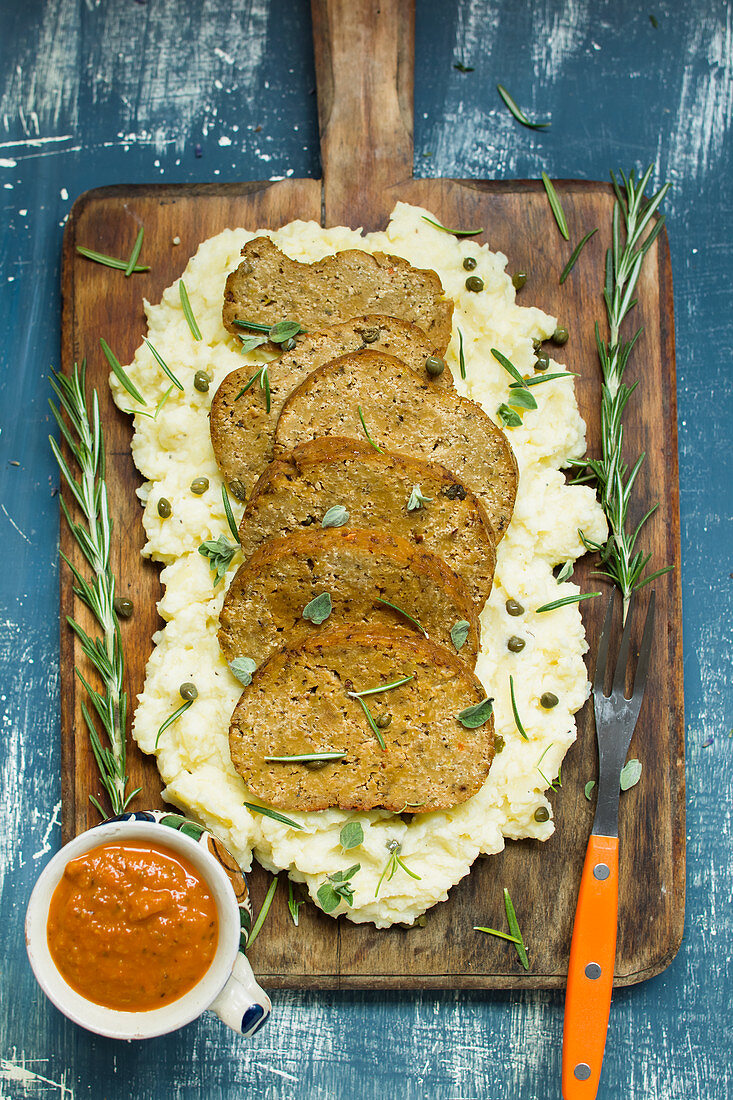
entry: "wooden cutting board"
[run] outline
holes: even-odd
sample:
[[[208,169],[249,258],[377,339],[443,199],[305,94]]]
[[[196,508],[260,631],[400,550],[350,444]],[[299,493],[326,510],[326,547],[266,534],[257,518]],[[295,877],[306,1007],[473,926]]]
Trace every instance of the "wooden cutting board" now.
[[[63,367],[87,357],[89,383],[98,389],[107,444],[107,479],[114,522],[113,563],[120,594],[131,594],[135,616],[121,625],[130,703],[142,688],[152,634],[160,625],[155,606],[160,594],[158,568],[139,557],[144,540],[136,488],[141,483],[130,456],[130,421],[111,402],[100,336],[128,363],[145,330],[141,298],[157,301],[202,240],[230,226],[277,228],[295,218],[380,229],[397,199],[426,206],[445,226],[485,228],[479,241],[509,256],[509,270],[530,273],[519,300],[557,314],[572,332],[561,358],[579,375],[575,385],[592,455],[599,445],[599,379],[593,322],[603,321],[602,276],[613,198],[607,184],[561,180],[556,184],[570,226],[571,244],[560,237],[541,184],[535,181],[412,180],[412,6],[403,2],[313,3],[324,181],[290,180],[271,183],[110,187],[88,192],[75,203],[65,234],[63,262]],[[547,988],[564,986],[575,901],[594,809],[584,796],[584,783],[596,775],[596,750],[591,705],[578,714],[579,738],[563,765],[563,788],[552,797],[557,831],[548,842],[510,842],[502,855],[477,861],[469,875],[451,891],[449,901],[429,911],[425,928],[381,930],[329,918],[306,904],[295,929],[287,910],[284,874],[264,931],[251,951],[254,968],[265,986],[301,988]],[[645,326],[628,371],[641,382],[625,414],[629,457],[645,452],[634,509],[638,519],[657,500],[661,505],[642,538],[656,568],[672,562],[676,569],[656,582],[657,629],[647,690],[631,752],[644,763],[641,784],[622,796],[620,906],[616,985],[632,984],[660,972],[673,959],[681,940],[684,910],[684,767],[678,482],[672,284],[668,244],[663,232],[645,262],[633,324]],[[61,573],[62,822],[65,841],[98,819],[87,798],[100,788],[80,709],[82,695],[73,668],[84,659],[65,619],[68,613],[85,620],[65,568]],[[530,972],[524,972],[510,946],[471,930],[476,923],[503,927],[502,887],[513,896],[531,959]],[[128,256],[139,225],[145,225],[144,259],[151,271],[129,278],[77,256],[77,243],[114,255]],[[161,784],[154,762],[129,742],[130,787],[142,786],[135,807],[159,807]],[[557,280],[575,241],[595,226],[600,227],[562,288]],[[593,655],[605,600],[582,605]],[[250,878],[256,906],[263,898],[270,876],[257,868]],[[84,567],[62,521],[61,550]],[[587,591],[592,563],[583,562],[574,575]]]

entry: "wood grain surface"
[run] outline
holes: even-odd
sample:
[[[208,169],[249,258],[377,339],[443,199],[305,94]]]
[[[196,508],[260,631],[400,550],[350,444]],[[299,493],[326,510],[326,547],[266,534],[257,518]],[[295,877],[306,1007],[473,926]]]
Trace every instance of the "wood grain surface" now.
[[[452,890],[449,901],[430,910],[425,928],[380,930],[329,918],[307,905],[295,936],[281,887],[266,925],[252,952],[253,965],[265,986],[310,988],[468,988],[555,987],[564,985],[575,900],[593,809],[582,790],[597,771],[591,707],[579,714],[579,736],[563,767],[563,790],[553,797],[556,832],[548,842],[510,842],[502,855],[477,861],[470,875]],[[143,540],[140,506],[134,492],[140,481],[129,456],[130,423],[112,404],[98,338],[102,334],[123,361],[129,361],[144,331],[142,295],[154,301],[180,273],[200,241],[229,226],[278,226],[293,217],[319,218],[321,187],[313,181],[288,181],[268,185],[109,187],[82,197],[75,206],[65,234],[63,277],[63,367],[87,355],[90,381],[99,391],[108,445],[108,481],[115,524],[113,562],[122,593],[133,596],[135,617],[122,624],[130,698],[142,689],[144,667],[156,627],[157,569],[138,556]],[[646,543],[656,565],[675,563],[675,571],[656,582],[658,627],[647,690],[631,752],[643,761],[644,781],[621,798],[620,912],[616,984],[631,984],[661,971],[671,960],[680,944],[684,907],[684,796],[678,498],[672,290],[667,239],[662,233],[644,268],[635,322],[645,329],[628,370],[644,381],[626,414],[629,455],[646,452],[635,509],[639,516],[657,499],[662,505],[647,529]],[[533,180],[512,182],[423,180],[386,188],[390,203],[398,197],[427,206],[445,225],[486,227],[481,240],[510,257],[509,269],[530,272],[521,300],[560,316],[572,333],[561,358],[579,375],[576,386],[592,454],[598,442],[599,377],[592,325],[602,316],[600,273],[610,232],[612,195],[607,185],[566,181],[557,184],[574,240],[594,226],[601,227],[563,288],[557,281],[570,250],[557,231],[542,185]],[[62,626],[63,827],[66,838],[95,821],[87,796],[98,789],[83,723],[73,665],[81,658],[70,632]],[[504,885],[515,899],[525,939],[533,945],[531,971],[526,974],[505,944],[471,931],[474,924],[490,923],[501,910]],[[151,272],[129,279],[75,255],[77,242],[116,255],[127,255],[140,223],[145,226],[145,253]],[[161,785],[154,763],[130,744],[129,759],[132,786],[143,785],[137,806],[158,805]],[[583,605],[589,640],[594,653],[604,600]],[[62,615],[79,613],[66,575],[61,589]],[[262,901],[269,876],[257,869],[251,877],[255,903]],[[575,572],[585,590],[591,565],[584,561]],[[65,532],[62,547],[74,560],[75,549]],[[371,228],[381,224],[381,212],[368,221]]]

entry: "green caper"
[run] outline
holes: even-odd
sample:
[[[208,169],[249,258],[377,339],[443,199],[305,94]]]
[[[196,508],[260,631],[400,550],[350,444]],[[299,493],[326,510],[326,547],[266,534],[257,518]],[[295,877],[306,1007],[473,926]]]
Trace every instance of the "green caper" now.
[[[525,645],[525,640],[517,636],[511,636],[507,643],[507,647],[511,652],[518,653],[524,649]]]
[[[205,477],[198,477],[192,481],[190,486],[191,492],[197,495],[202,495],[209,489],[209,479]]]
[[[237,479],[232,479],[229,483],[229,491],[238,501],[246,501],[247,497],[246,487]]]
[[[388,727],[391,723],[392,719],[392,715],[388,713],[385,713],[376,718],[376,724],[378,728],[383,729]]]
[[[119,618],[128,619],[132,616],[134,608],[133,602],[129,598],[123,597],[116,597],[114,600],[114,610]]]
[[[471,256],[466,256],[463,261],[463,268],[468,271],[473,271],[477,266],[477,260]]]
[[[445,360],[437,356],[428,356],[425,362],[425,368],[429,376],[433,377],[437,377],[443,373],[446,365]]]
[[[294,336],[287,339],[282,346],[283,347],[283,351],[288,352],[292,350],[296,347],[297,342]]]
[[[540,372],[545,372],[549,367],[549,356],[547,352],[542,352],[537,355],[534,365],[535,371]]]
[[[533,339],[533,348],[535,355],[541,354],[543,344],[542,340],[538,339]]]
[[[191,682],[183,682],[179,688],[179,694],[184,701],[194,701],[198,695],[197,687]]]
[[[202,370],[196,370],[194,377],[194,388],[198,391],[203,393],[208,392],[211,380],[208,374]]]
[[[484,288],[484,282],[479,276],[469,276],[465,282],[466,289],[472,292],[481,292]]]
[[[505,741],[503,737],[499,734],[495,734],[494,739],[494,748],[495,754],[501,753],[505,747]]]
[[[568,330],[563,326],[558,326],[552,335],[551,339],[553,343],[559,346],[563,346],[568,342],[569,336]]]
[[[361,334],[363,342],[366,344],[375,343],[379,338],[379,328],[375,327],[364,329]]]
[[[518,290],[522,289],[526,283],[528,277],[526,272],[521,271],[516,273],[512,277],[512,284],[515,289]]]
[[[534,813],[534,819],[539,823],[543,823],[548,821],[550,817],[549,810],[544,806],[539,806]]]
[[[507,612],[510,616],[517,617],[524,614],[525,608],[517,601],[511,598],[506,601],[505,607]]]
[[[158,502],[157,508],[159,516],[162,518],[169,518],[172,513],[172,509],[170,501],[167,498],[161,497]]]
[[[546,692],[541,695],[540,702],[541,706],[546,709],[550,709],[556,706],[559,701],[557,695],[551,692]]]

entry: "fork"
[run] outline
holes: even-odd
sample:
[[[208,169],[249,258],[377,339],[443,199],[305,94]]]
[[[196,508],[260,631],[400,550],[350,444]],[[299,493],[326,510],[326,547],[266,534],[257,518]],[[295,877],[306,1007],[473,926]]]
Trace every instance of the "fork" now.
[[[638,718],[648,674],[654,619],[655,593],[650,596],[631,697],[625,698],[625,685],[630,646],[633,596],[624,627],[610,695],[604,692],[615,596],[611,593],[598,649],[593,686],[593,696],[599,759],[598,797],[595,816],[584,862],[572,936],[565,1004],[562,1069],[562,1094],[565,1100],[594,1100],[597,1094],[606,1039],[613,983],[618,915],[618,812],[621,772]]]

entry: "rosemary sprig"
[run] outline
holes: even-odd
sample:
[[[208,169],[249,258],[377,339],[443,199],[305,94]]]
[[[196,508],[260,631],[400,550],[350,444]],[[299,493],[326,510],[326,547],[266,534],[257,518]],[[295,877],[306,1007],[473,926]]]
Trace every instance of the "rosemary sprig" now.
[[[279,880],[277,876],[272,879],[266,895],[261,907],[254,925],[251,930],[247,940],[246,948],[248,951],[255,941],[260,931],[269,912],[278,884]]]
[[[188,325],[194,340],[198,341],[202,341],[202,335],[193,313],[188,294],[187,289],[182,279],[179,282],[179,295],[183,312]]]
[[[49,403],[55,419],[79,471],[78,481],[55,440],[50,437],[50,444],[62,475],[83,517],[83,522],[75,522],[62,497],[61,506],[70,530],[92,571],[91,580],[87,580],[65,555],[61,554],[74,578],[73,591],[91,612],[102,632],[101,637],[93,637],[72,617],[66,619],[80,641],[83,652],[100,677],[102,690],[94,690],[77,668],[77,673],[104,732],[106,744],[102,743],[95,719],[83,701],[81,707],[102,784],[108,795],[113,815],[122,813],[140,788],[127,794],[125,729],[127,714],[127,696],[123,689],[124,661],[118,619],[114,609],[115,579],[110,563],[111,524],[105,475],[105,451],[97,393],[93,390],[90,414],[86,394],[86,364],[84,360],[80,368],[75,364],[71,377],[53,371],[49,382],[60,404]],[[97,799],[92,796],[91,800],[103,818],[107,816]],[[63,419],[62,410],[68,416],[68,423]]]
[[[536,130],[543,130],[549,128],[550,124],[549,122],[540,123],[532,122],[518,105],[503,85],[497,83],[497,91],[507,107],[516,120],[520,122],[525,127]]]
[[[565,214],[555,188],[552,182],[544,171],[541,174],[541,178],[546,191],[551,208],[561,234],[565,240],[569,240],[569,233]]]
[[[610,529],[609,538],[604,546],[584,539],[585,548],[600,552],[604,575],[621,588],[623,598],[623,617],[625,621],[632,592],[669,570],[671,565],[644,577],[651,555],[635,548],[642,529],[657,507],[650,508],[633,530],[626,526],[633,487],[645,457],[643,452],[630,469],[622,456],[624,434],[623,413],[638,381],[627,387],[623,379],[630,353],[643,330],[639,328],[629,341],[620,336],[622,324],[636,303],[635,293],[644,258],[664,226],[664,216],[651,223],[671,184],[666,183],[649,199],[644,199],[644,191],[650,181],[654,166],[650,165],[638,183],[632,171],[628,177],[621,173],[622,187],[612,172],[611,177],[616,198],[612,218],[612,243],[606,254],[606,274],[603,294],[609,330],[609,340],[603,341],[596,323],[596,342],[603,379],[601,390],[601,458],[573,460],[572,465],[588,471],[591,480],[595,480]],[[622,221],[626,237],[622,241]]]

